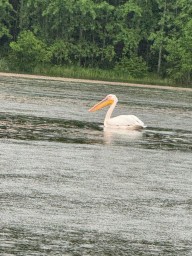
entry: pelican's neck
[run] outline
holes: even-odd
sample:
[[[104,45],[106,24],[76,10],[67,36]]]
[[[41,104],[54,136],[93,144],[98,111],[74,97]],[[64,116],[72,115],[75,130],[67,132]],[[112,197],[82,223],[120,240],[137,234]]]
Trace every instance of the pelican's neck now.
[[[104,122],[104,126],[107,126],[107,123],[110,119],[114,109],[117,103],[117,101],[114,101],[108,110],[105,117]]]

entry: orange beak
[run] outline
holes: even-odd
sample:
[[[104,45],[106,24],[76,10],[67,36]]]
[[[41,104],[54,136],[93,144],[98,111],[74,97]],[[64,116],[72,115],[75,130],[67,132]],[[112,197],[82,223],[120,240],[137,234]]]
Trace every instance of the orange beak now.
[[[114,101],[112,99],[108,98],[109,99],[106,98],[104,99],[95,105],[91,108],[90,107],[89,112],[94,112],[100,109],[112,104]]]

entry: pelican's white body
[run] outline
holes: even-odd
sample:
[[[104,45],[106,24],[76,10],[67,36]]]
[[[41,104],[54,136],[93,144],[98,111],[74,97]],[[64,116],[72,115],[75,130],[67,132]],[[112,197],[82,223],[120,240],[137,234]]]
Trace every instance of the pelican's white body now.
[[[109,127],[128,129],[141,129],[145,127],[144,123],[138,118],[134,115],[122,115],[108,119],[105,118],[104,123],[104,127]]]
[[[111,105],[107,112],[107,113],[104,120],[104,127],[113,128],[119,128],[124,129],[135,130],[142,129],[146,127],[142,121],[134,115],[122,115],[115,117],[113,117],[111,118],[112,113],[118,101],[117,97],[115,95],[109,94],[111,95],[107,95],[106,98],[91,108],[90,111],[92,112],[97,110],[108,105]]]

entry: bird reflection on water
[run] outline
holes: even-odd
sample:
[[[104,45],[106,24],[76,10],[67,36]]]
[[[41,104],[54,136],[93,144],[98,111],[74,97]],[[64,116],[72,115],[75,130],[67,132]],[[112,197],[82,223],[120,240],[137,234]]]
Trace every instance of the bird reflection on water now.
[[[104,142],[107,144],[112,144],[115,142],[119,142],[123,144],[123,142],[130,142],[130,143],[138,141],[142,139],[143,135],[143,131],[141,130],[134,130],[118,129],[106,127],[103,128],[103,132]]]

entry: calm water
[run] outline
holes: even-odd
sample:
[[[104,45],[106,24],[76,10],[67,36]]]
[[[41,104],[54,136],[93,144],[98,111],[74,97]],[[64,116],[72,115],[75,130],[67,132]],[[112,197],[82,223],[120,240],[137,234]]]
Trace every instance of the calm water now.
[[[78,255],[96,255],[100,256],[139,255],[145,256],[152,255],[192,255],[192,154],[192,92],[132,88],[132,87],[98,85],[12,78],[0,78],[0,224],[0,255]],[[102,124],[106,110],[91,113],[87,112],[90,107],[109,93],[117,94],[119,102],[114,115],[123,114],[136,114],[148,127],[142,132],[132,132],[103,130]]]

